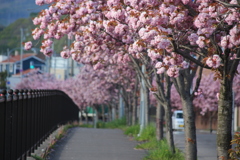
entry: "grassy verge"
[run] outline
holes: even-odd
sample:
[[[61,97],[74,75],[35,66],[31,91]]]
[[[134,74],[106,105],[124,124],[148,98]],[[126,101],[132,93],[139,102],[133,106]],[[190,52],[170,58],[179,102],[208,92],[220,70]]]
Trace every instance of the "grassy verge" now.
[[[123,130],[125,134],[132,137],[136,140],[140,142],[135,148],[138,149],[144,149],[149,151],[149,154],[143,159],[146,160],[184,160],[184,156],[182,152],[178,149],[176,147],[176,152],[175,154],[171,153],[171,152],[168,145],[166,139],[159,141],[156,138],[156,129],[154,125],[150,125],[144,128],[140,136],[138,136],[140,129],[140,125],[126,126],[126,120],[124,119],[119,119],[121,120],[117,120],[110,122],[105,123],[103,122],[98,122],[97,127],[100,128],[119,128]]]
[[[112,129],[116,128],[120,128],[120,129],[125,127],[126,125],[126,119],[124,118],[122,119],[117,119],[113,121],[109,122],[105,122],[99,121],[97,124],[97,128],[111,128]]]
[[[143,159],[146,160],[184,160],[184,156],[182,152],[178,149],[176,147],[176,152],[175,154],[171,153],[171,152],[167,143],[165,139],[160,141],[159,141],[156,139],[155,128],[153,125],[150,125],[143,129],[143,130],[140,136],[137,136],[140,128],[139,125],[135,125],[137,126],[132,126],[125,128],[125,132],[123,132],[127,135],[133,136],[135,140],[142,142],[135,147],[137,149],[144,149],[149,151],[149,154]]]

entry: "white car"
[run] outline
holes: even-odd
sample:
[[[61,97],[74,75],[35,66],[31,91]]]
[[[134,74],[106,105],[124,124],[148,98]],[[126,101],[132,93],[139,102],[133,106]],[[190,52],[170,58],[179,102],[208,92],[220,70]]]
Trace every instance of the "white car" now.
[[[177,110],[173,112],[172,117],[172,126],[173,130],[184,130],[184,124],[183,111],[181,110]]]

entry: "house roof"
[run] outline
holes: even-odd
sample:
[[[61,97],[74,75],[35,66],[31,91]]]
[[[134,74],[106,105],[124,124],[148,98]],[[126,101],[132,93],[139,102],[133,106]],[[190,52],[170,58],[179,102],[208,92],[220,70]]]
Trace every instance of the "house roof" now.
[[[15,55],[17,56],[12,56],[9,58],[1,62],[2,63],[13,63],[17,62],[21,60],[21,55]],[[24,59],[32,56],[36,56],[36,54],[30,53],[26,54],[24,54],[22,55],[22,59]]]
[[[22,74],[22,75],[26,75],[31,72],[35,71],[42,72],[37,68],[33,68],[35,69],[28,69],[23,71]],[[20,76],[21,75],[20,71],[19,73],[12,75],[13,76]]]

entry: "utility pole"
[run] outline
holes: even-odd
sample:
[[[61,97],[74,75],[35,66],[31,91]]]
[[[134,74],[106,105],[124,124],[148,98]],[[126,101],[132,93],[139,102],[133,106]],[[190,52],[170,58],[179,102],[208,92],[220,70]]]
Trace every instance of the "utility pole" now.
[[[21,36],[20,43],[21,41],[20,48],[20,73],[21,79],[22,81],[22,77],[23,65],[23,60],[22,62],[23,56],[23,44],[22,46],[23,40],[23,30],[24,29],[20,28],[21,35],[20,38]]]
[[[9,89],[9,85],[7,84],[9,83],[8,80],[9,82],[9,77],[10,67],[9,60],[10,56],[9,58],[10,53],[8,48],[7,50],[7,54],[8,62],[7,77],[7,81],[6,85],[7,89]]]
[[[67,71],[66,76],[67,74],[67,80],[69,77],[69,67],[70,69],[69,64],[69,59],[67,59]],[[67,39],[67,45],[69,49],[70,47],[70,39]]]
[[[7,49],[7,53],[8,63],[9,66],[7,70],[7,80],[9,76],[10,63],[9,65],[9,53],[10,55],[9,49]]]

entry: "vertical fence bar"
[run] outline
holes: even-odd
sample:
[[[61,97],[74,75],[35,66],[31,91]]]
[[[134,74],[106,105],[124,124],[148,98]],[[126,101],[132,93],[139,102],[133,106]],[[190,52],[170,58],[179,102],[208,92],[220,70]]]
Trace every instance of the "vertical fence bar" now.
[[[9,160],[11,159],[12,145],[11,147],[12,135],[12,95],[8,95],[7,97],[5,114],[6,118],[5,125],[6,125],[5,134],[5,155],[4,160]]]
[[[17,136],[17,116],[18,118],[17,111],[17,104],[15,100],[16,100],[16,96],[14,94],[13,90],[10,90],[8,91],[9,95],[9,102],[11,106],[11,122],[12,126],[11,127],[11,160],[16,160],[17,158],[17,150],[16,146]]]
[[[4,159],[5,155],[5,137],[6,137],[5,133],[5,129],[6,125],[5,127],[6,113],[5,115],[6,109],[6,90],[3,90],[0,94],[0,129],[1,127],[0,134],[0,159]]]
[[[37,106],[38,108],[37,103],[38,103],[37,98],[37,90],[34,90],[34,95],[35,97],[34,102],[35,100],[34,107],[34,132],[35,130],[34,136],[34,140],[35,146],[34,144],[34,149],[37,149],[37,140],[38,142],[37,137],[38,139],[37,134],[38,129],[37,122],[37,112],[38,114]]]
[[[25,102],[26,100],[26,119],[27,123],[26,128],[26,138],[27,136],[26,143],[26,156],[29,156],[30,154],[31,143],[30,145],[31,138],[30,140],[31,134],[31,128],[32,130],[31,125],[31,97],[30,92],[29,90],[25,90],[26,97]]]
[[[18,158],[19,157],[18,152],[19,143],[18,134],[19,133],[18,126],[18,117],[19,117],[18,113],[19,115],[18,110],[18,90],[15,90],[13,93],[13,113],[14,111],[13,115],[14,114],[13,118],[13,122],[15,125],[14,124],[13,136],[13,140],[12,147],[16,148],[15,149],[13,158],[14,160]]]
[[[30,93],[32,98],[31,99],[31,152],[34,152],[35,144],[35,122],[34,120],[35,116],[34,112],[35,114],[35,105],[34,107],[35,99],[34,90],[31,90]]]
[[[44,91],[40,90],[40,96],[41,106],[40,104],[41,110],[41,130],[40,128],[41,134],[41,141],[44,141],[45,140],[44,133],[45,135],[44,128],[44,105],[43,92]]]
[[[27,99],[26,94],[26,90],[21,90],[20,93],[22,93],[22,112],[23,110],[22,115],[22,123],[23,121],[22,126],[22,151],[23,155],[22,153],[22,158],[25,159],[26,157],[25,150],[26,152],[26,146],[27,136],[26,138],[27,130],[27,108],[26,97]]]
[[[40,101],[39,90],[36,91],[37,101],[37,105],[36,103],[37,109],[37,147],[41,146],[40,145],[40,137],[41,139],[40,134],[40,122],[41,120],[40,115],[41,117],[40,113],[41,111],[40,110],[40,106],[41,102]]]

